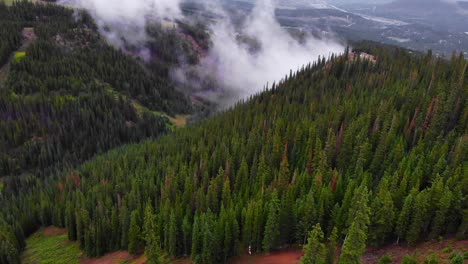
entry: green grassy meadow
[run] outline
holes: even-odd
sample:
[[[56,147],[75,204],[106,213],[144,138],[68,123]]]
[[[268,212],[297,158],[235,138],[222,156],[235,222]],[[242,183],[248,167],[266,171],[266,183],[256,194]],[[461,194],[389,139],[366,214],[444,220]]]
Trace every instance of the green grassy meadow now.
[[[41,229],[28,238],[26,242],[27,244],[25,251],[23,255],[22,263],[50,264],[54,263],[59,264],[73,264],[78,263],[82,253],[79,247],[78,243],[68,241],[67,234],[65,233],[46,235],[44,231],[46,229]]]

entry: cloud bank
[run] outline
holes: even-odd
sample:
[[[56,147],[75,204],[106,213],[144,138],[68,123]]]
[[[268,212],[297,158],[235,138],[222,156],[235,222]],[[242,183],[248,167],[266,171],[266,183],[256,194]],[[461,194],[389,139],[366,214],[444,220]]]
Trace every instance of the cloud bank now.
[[[117,46],[121,47],[123,39],[131,44],[136,44],[144,42],[147,37],[145,27],[148,16],[154,16],[166,19],[176,19],[181,18],[180,4],[180,0],[60,0],[59,3],[85,9],[93,16],[100,29],[101,33],[111,42]]]
[[[275,17],[275,3],[271,0],[257,0],[254,8],[241,27],[234,27],[218,0],[209,0],[203,2],[210,11],[218,13],[223,18],[211,24],[210,29],[212,46],[205,57],[201,59],[198,65],[189,69],[192,73],[196,72],[200,79],[214,79],[219,86],[216,90],[222,92],[204,91],[200,95],[216,100],[223,98],[223,104],[230,105],[241,99],[260,91],[269,83],[280,80],[292,70],[296,70],[321,56],[327,56],[333,53],[341,53],[345,48],[333,40],[321,39],[306,37],[300,41],[292,37],[290,33],[280,26]],[[88,10],[95,18],[102,32],[111,41],[118,46],[123,36],[129,42],[134,44],[146,40],[145,21],[148,16],[155,16],[166,19],[185,19],[182,14],[179,0],[64,0],[71,4]],[[175,75],[179,81],[192,82],[185,76],[188,69],[174,69]],[[251,46],[239,40],[241,38],[255,41],[257,48],[253,52]]]
[[[199,67],[215,74],[216,78],[231,92],[232,100],[227,100],[229,105],[237,100],[261,91],[268,82],[277,81],[289,74],[290,70],[294,71],[315,60],[320,56],[327,56],[333,53],[341,53],[345,47],[331,40],[321,40],[310,37],[300,41],[292,37],[276,20],[274,14],[275,8],[271,0],[257,1],[255,8],[245,22],[241,29],[236,29],[227,21],[223,21],[212,26],[212,35],[213,47],[208,56],[201,63]],[[256,40],[259,49],[253,53],[249,46],[238,41],[239,35]]]

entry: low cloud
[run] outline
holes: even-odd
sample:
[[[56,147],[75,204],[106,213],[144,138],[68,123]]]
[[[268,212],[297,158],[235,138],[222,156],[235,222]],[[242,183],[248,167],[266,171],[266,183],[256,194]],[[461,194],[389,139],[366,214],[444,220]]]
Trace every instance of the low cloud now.
[[[179,81],[195,86],[197,85],[192,78],[187,77],[188,73],[197,75],[198,83],[208,80],[213,80],[217,87],[209,90],[199,91],[199,95],[215,100],[225,105],[230,105],[240,99],[261,91],[267,83],[278,81],[288,74],[291,70],[295,71],[304,65],[315,60],[319,57],[342,52],[345,47],[330,39],[318,39],[305,35],[299,40],[295,38],[285,29],[280,26],[275,17],[275,3],[270,0],[257,0],[254,8],[241,27],[234,26],[218,1],[214,0],[209,0],[202,3],[211,11],[218,13],[222,19],[212,23],[209,28],[212,45],[206,56],[202,58],[199,64],[193,67],[174,69],[174,76]],[[145,28],[145,21],[148,16],[154,16],[167,19],[183,19],[179,0],[65,0],[74,5],[87,9],[95,18],[103,34],[117,46],[123,38],[129,43],[143,43],[147,38]]]
[[[234,103],[237,99],[246,97],[262,90],[266,84],[280,80],[292,70],[296,70],[321,56],[327,56],[333,53],[339,53],[343,51],[344,47],[333,40],[327,39],[318,40],[309,36],[300,41],[292,37],[290,33],[280,26],[274,15],[274,6],[271,0],[258,1],[252,12],[240,30],[235,28],[227,20],[214,24],[212,28],[212,35],[213,47],[208,55],[198,67],[213,73],[218,81],[231,92],[227,103]],[[237,40],[240,36],[255,40],[259,48],[253,53],[250,46]]]
[[[145,27],[147,18],[154,16],[166,19],[176,19],[181,17],[180,4],[179,0],[60,0],[61,4],[74,6],[85,9],[94,17],[99,27],[102,34],[110,41],[117,46],[121,47],[123,45],[122,41],[124,40],[128,43],[135,45],[141,43],[147,39],[146,31]]]

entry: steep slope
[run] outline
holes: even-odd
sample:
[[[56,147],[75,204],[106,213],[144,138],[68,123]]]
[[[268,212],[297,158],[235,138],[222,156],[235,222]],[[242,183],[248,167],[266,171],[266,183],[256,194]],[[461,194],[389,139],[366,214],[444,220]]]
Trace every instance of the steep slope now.
[[[0,93],[0,180],[6,182],[8,187],[16,189],[13,177],[21,174],[48,175],[54,171],[76,166],[95,155],[129,142],[136,142],[149,137],[155,137],[170,130],[172,126],[165,115],[188,114],[193,110],[188,96],[179,91],[170,79],[167,71],[169,59],[157,61],[157,66],[148,66],[141,61],[107,44],[100,36],[92,18],[86,13],[51,4],[34,4],[26,2],[20,2],[8,7],[0,3]],[[167,48],[159,51],[161,55],[171,54],[171,50]],[[177,46],[179,39],[172,37],[173,46]],[[161,33],[161,38],[167,36]]]
[[[332,261],[337,245],[343,244],[340,263],[355,263],[367,245],[379,246],[397,241],[410,244],[452,233],[462,240],[467,236],[467,196],[468,181],[464,165],[467,161],[467,94],[468,88],[467,63],[462,56],[449,62],[434,58],[429,54],[423,57],[414,57],[401,50],[390,51],[373,48],[366,50],[378,58],[375,63],[367,59],[356,61],[356,54],[321,61],[287,77],[283,82],[215,117],[157,140],[123,147],[96,158],[64,176],[34,184],[29,193],[0,196],[1,219],[5,219],[0,234],[14,251],[0,251],[0,259],[16,260],[15,252],[21,251],[24,232],[28,234],[40,225],[66,226],[70,240],[78,241],[87,255],[94,256],[120,249],[126,249],[133,254],[145,245],[148,258],[153,260],[165,252],[170,256],[190,256],[197,263],[222,263],[249,247],[255,252],[269,251],[287,244],[304,244],[311,228],[323,230],[326,240],[318,238],[327,248],[318,255]],[[17,184],[32,184],[25,181]]]

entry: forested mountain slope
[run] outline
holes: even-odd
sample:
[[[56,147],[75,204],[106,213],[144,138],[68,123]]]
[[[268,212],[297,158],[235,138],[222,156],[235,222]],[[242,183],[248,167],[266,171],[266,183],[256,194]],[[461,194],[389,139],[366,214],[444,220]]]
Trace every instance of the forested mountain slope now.
[[[0,181],[9,181],[8,186],[15,188],[15,178],[8,177],[22,174],[49,175],[54,171],[77,166],[94,155],[129,142],[136,142],[149,137],[154,137],[169,131],[171,125],[164,114],[189,113],[193,110],[188,96],[177,90],[168,73],[169,61],[174,55],[170,48],[160,50],[165,59],[148,66],[141,61],[111,46],[102,39],[94,22],[87,13],[52,4],[21,2],[8,6],[0,2]],[[163,43],[171,33],[157,28],[154,32],[160,34],[153,39],[166,47],[175,48],[180,40],[174,37],[170,39],[172,46]]]
[[[30,191],[14,195],[6,192],[0,195],[1,219],[0,235],[5,242],[0,250],[0,261],[15,263],[24,241],[23,234],[28,234],[39,226],[54,225],[67,227],[69,239],[78,241],[88,256],[96,256],[122,248],[134,253],[145,246],[148,260],[155,260],[165,252],[168,256],[190,256],[197,263],[222,263],[251,245],[253,252],[268,251],[289,244],[304,244],[308,239],[314,244],[323,243],[326,248],[306,248],[306,254],[333,263],[335,250],[342,245],[339,263],[357,263],[367,244],[378,246],[395,242],[412,244],[422,240],[453,234],[460,239],[467,239],[468,209],[467,203],[468,179],[466,170],[467,158],[468,79],[466,59],[455,56],[449,62],[430,56],[413,56],[401,50],[372,49],[367,51],[376,56],[376,62],[349,59],[347,55],[322,60],[288,76],[284,81],[217,116],[154,141],[121,147],[82,165],[77,169],[40,183],[23,180],[17,183],[30,186]]]

